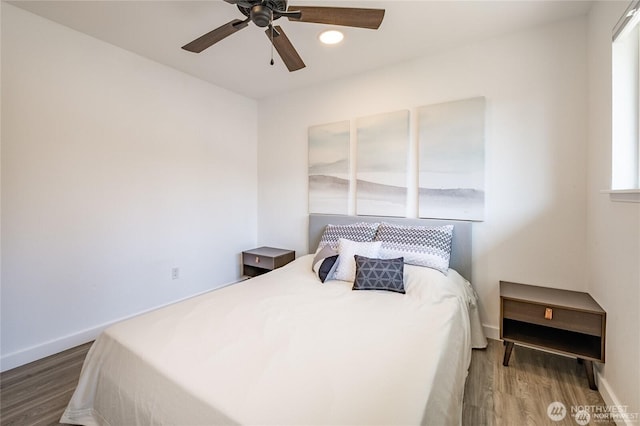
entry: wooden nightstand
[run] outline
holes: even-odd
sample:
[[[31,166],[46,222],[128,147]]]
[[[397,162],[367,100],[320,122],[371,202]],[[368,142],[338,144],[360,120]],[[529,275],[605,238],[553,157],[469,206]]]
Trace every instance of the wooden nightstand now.
[[[242,252],[243,275],[254,277],[281,267],[287,264],[295,259],[295,252],[296,251],[269,247],[262,247]]]
[[[575,357],[584,364],[590,389],[597,390],[594,378],[593,361],[605,362],[605,345],[606,313],[598,303],[587,293],[506,282],[500,280],[500,337],[505,341],[504,366],[508,365],[510,356],[515,343]]]

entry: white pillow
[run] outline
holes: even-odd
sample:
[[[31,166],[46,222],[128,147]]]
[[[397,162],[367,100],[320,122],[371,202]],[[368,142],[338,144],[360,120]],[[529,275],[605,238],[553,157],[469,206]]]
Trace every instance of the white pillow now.
[[[339,256],[337,262],[337,266],[334,274],[333,279],[351,282],[353,283],[355,279],[356,265],[354,256],[357,255],[372,258],[378,258],[382,243],[381,241],[371,242],[357,242],[341,238],[338,241],[338,248]]]

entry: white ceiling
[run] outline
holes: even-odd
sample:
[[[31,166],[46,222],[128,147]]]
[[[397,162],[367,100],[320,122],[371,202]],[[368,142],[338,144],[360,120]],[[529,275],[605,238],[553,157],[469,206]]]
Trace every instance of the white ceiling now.
[[[592,3],[588,1],[477,1],[360,1],[290,0],[291,5],[307,5],[384,8],[387,12],[379,31],[341,27],[346,37],[340,45],[330,47],[321,45],[316,38],[326,25],[295,22],[282,18],[278,20],[308,67],[290,74],[275,52],[276,65],[269,65],[271,48],[263,29],[252,25],[198,54],[183,51],[180,46],[231,20],[245,18],[234,5],[219,0],[197,1],[10,1],[14,5],[99,39],[238,93],[257,99],[281,92],[368,71],[472,42],[572,17],[586,14]]]

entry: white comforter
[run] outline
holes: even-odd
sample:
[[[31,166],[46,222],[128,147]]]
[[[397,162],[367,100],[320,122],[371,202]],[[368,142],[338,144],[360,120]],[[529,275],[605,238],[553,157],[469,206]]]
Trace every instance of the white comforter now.
[[[352,291],[350,283],[336,281],[321,283],[311,271],[312,256],[305,256],[284,267],[265,275],[193,298],[112,326],[97,338],[87,357],[78,386],[61,420],[68,423],[92,425],[139,425],[150,424],[183,425],[242,424],[279,425],[359,425],[460,424],[463,390],[472,347],[469,307],[475,307],[475,297],[469,284],[452,269],[447,277],[431,269],[405,265],[406,295],[377,291]]]

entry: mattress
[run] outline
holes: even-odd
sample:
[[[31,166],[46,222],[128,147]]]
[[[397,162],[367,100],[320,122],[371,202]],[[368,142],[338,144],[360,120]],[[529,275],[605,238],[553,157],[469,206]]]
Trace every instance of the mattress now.
[[[461,423],[463,390],[473,345],[481,345],[485,336],[471,336],[480,330],[473,290],[467,281],[451,269],[447,275],[428,268],[405,265],[405,294],[380,291],[351,291],[351,283],[339,281],[320,282],[311,270],[312,256],[308,255],[270,273],[169,306],[111,326],[97,338],[87,356],[76,391],[61,419],[63,423],[91,425],[134,425],[149,424],[182,425],[243,424],[250,425],[408,425],[412,424],[457,425]]]

